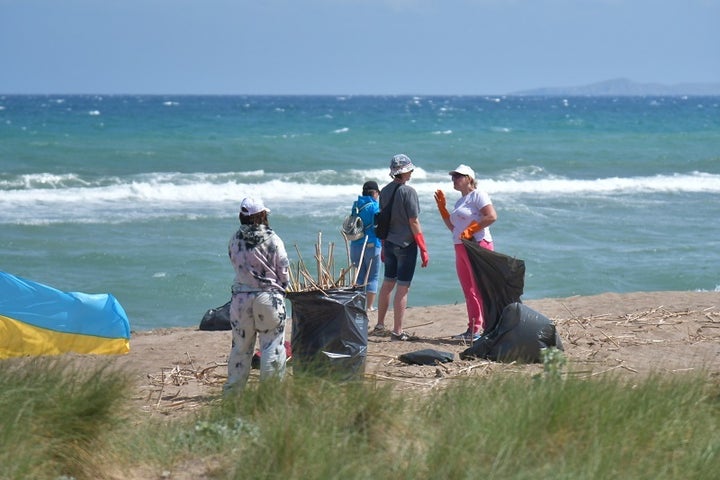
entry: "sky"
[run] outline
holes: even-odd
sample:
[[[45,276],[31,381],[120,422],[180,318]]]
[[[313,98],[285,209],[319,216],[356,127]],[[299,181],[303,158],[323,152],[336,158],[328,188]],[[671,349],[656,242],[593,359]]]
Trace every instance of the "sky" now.
[[[113,0],[0,0],[0,94],[306,94],[361,95],[365,94],[470,95],[504,94],[541,87],[581,86],[620,77],[643,83],[720,83],[720,0]]]

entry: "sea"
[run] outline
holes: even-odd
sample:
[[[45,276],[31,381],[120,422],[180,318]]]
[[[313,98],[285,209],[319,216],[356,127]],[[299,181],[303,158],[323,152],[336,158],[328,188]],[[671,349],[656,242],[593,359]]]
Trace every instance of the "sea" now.
[[[389,164],[392,154],[407,153],[417,166],[410,184],[419,194],[421,223],[430,254],[430,266],[417,269],[409,297],[409,307],[456,304],[464,301],[455,272],[452,240],[438,213],[432,194],[442,188],[452,205],[457,197],[447,172],[464,163],[476,170],[479,188],[489,192],[499,218],[491,228],[497,252],[524,260],[526,269],[523,300],[614,292],[657,291],[718,291],[720,287],[720,97],[350,96],[31,95],[0,95],[0,270],[68,292],[111,293],[123,305],[134,331],[197,326],[207,310],[228,302],[233,274],[227,255],[228,238],[237,230],[239,204],[244,196],[260,196],[271,210],[270,224],[284,241],[292,264],[315,274],[317,252],[338,271],[348,264],[345,243],[338,229],[366,180],[389,183]]]

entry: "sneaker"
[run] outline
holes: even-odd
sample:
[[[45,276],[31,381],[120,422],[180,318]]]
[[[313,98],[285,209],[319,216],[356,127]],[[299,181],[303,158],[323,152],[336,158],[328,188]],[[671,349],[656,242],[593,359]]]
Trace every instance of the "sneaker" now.
[[[411,341],[411,342],[420,340],[420,337],[416,336],[417,335],[407,333],[403,331],[404,332],[402,332],[398,334],[394,332],[391,332],[391,340],[398,341]]]
[[[467,331],[460,334],[450,337],[454,340],[473,341],[473,342],[479,339],[481,335],[480,333],[474,333],[474,334],[469,331]]]
[[[385,326],[377,324],[369,333],[369,335],[384,336],[386,336],[388,332]]]
[[[404,332],[398,333],[392,332],[391,335],[391,340],[394,341],[409,341],[412,339],[411,338],[408,334]]]

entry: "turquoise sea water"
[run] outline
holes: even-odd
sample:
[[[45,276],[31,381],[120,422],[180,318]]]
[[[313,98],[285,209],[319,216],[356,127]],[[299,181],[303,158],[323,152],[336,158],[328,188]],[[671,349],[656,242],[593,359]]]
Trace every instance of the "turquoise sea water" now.
[[[389,158],[395,153],[407,153],[419,167],[411,182],[421,198],[421,220],[431,256],[430,267],[418,270],[410,295],[410,306],[462,303],[463,299],[455,274],[450,236],[437,213],[432,193],[442,187],[452,202],[457,196],[446,172],[463,162],[477,170],[480,186],[490,193],[500,218],[492,228],[497,251],[526,260],[525,299],[611,292],[720,289],[720,97],[365,97],[257,96],[0,96],[0,270],[70,291],[114,294],[123,305],[135,330],[198,324],[206,309],[226,303],[233,274],[226,255],[227,241],[236,228],[239,202],[245,195],[261,195],[272,210],[270,222],[284,240],[293,262],[311,259],[320,232],[325,249],[333,241],[339,265],[347,265],[339,225],[366,179],[387,183]]]

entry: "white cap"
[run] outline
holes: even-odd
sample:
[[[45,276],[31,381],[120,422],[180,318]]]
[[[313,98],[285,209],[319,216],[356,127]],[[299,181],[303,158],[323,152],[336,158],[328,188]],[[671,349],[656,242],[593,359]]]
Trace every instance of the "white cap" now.
[[[247,197],[242,200],[240,211],[241,216],[250,216],[264,211],[270,213],[270,209],[266,208],[263,203],[261,199],[257,199],[252,197]]]
[[[475,178],[475,173],[471,167],[467,166],[468,165],[460,164],[456,169],[449,172],[450,175],[457,173],[458,174],[468,176],[472,179],[474,180]]]

